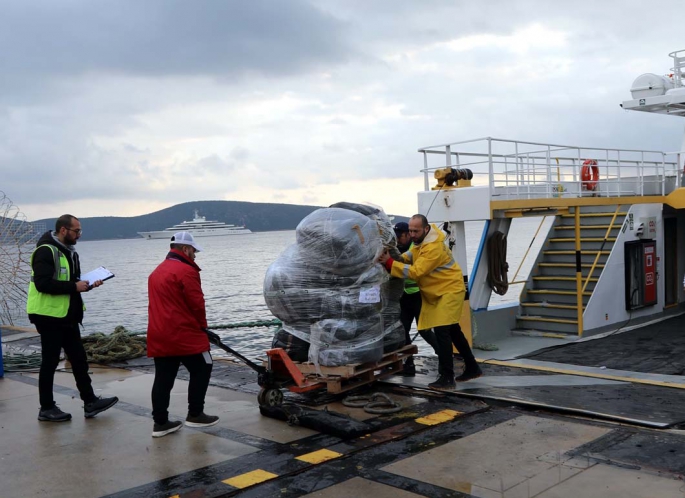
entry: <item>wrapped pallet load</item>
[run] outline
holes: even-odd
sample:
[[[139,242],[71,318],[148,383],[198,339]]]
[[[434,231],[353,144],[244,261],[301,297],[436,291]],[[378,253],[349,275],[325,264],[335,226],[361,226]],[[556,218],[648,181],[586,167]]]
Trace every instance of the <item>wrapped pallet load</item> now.
[[[333,207],[320,209],[312,213],[302,220],[296,230],[296,243],[285,250],[267,271],[264,284],[265,301],[271,312],[284,323],[273,339],[273,347],[283,347],[294,361],[308,361],[325,366],[331,366],[380,361],[384,352],[395,350],[404,345],[404,333],[399,318],[399,299],[402,293],[402,281],[390,277],[376,261],[385,247],[397,249],[391,224],[384,212],[377,208],[354,204],[342,203]]]

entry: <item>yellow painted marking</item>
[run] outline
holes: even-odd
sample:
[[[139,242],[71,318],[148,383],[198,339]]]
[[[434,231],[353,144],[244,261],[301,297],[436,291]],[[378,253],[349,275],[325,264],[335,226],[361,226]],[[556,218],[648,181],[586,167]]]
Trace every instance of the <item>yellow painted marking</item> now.
[[[459,415],[463,414],[463,412],[452,410],[447,409],[416,419],[416,422],[425,425],[435,425],[450,421]]]
[[[669,194],[666,198],[666,203],[672,207],[676,209],[681,209],[679,208],[685,207],[685,188],[678,188]]]
[[[606,239],[599,237],[581,237],[581,242],[602,242]],[[576,238],[566,238],[562,237],[560,238],[552,238],[548,240],[551,242],[563,243],[566,242],[574,242]],[[608,237],[605,241],[611,242],[615,242],[617,238],[613,237]],[[580,227],[583,228],[585,227]]]
[[[567,291],[552,289],[538,289],[536,290],[527,290],[527,294],[546,294],[567,295],[576,295],[576,291]],[[588,291],[583,293],[583,296],[591,296],[591,292]]]
[[[537,332],[533,331],[529,334],[519,334],[523,336],[534,337],[540,337],[553,338],[566,339],[570,337],[570,334],[557,333],[545,332]]]
[[[481,359],[476,360],[481,363],[505,366],[564,374],[597,378],[642,384],[676,388],[679,389],[685,389],[685,384],[677,383],[673,382],[634,378],[626,376],[614,375],[580,371],[576,370],[552,367],[534,365],[516,364],[509,361],[505,361]]]
[[[169,498],[180,498],[180,495],[176,494],[178,495],[174,495]]]
[[[611,225],[581,225],[581,229],[608,229]],[[576,226],[572,225],[556,225],[554,228],[558,230],[574,230]],[[621,228],[621,225],[615,225],[611,227],[611,228],[616,230]]]
[[[568,335],[566,334],[545,333],[544,333],[542,333],[542,337],[552,338],[556,338],[563,339],[568,338]]]
[[[541,281],[552,281],[550,282],[559,281],[575,281],[577,277],[565,276],[534,276],[532,280]],[[598,277],[591,277],[588,281],[594,282],[598,282]]]
[[[568,305],[554,304],[546,303],[528,302],[524,302],[519,304],[524,307],[539,307],[557,309],[563,309],[576,310],[578,306],[572,305]]]
[[[575,263],[539,263],[538,266],[547,267],[557,267],[574,268],[576,267]],[[583,268],[590,268],[593,266],[590,264],[581,264],[582,269]],[[598,264],[597,263],[596,268],[603,267],[606,265],[602,264]]]
[[[612,216],[611,212],[600,212],[598,213],[580,213],[580,218],[587,217],[605,217]],[[618,211],[617,216],[625,216],[629,213],[627,212],[619,212]],[[567,215],[565,214],[561,216],[566,218],[571,217],[575,217],[575,214],[569,214]]]
[[[309,463],[313,464],[317,464],[340,457],[342,454],[330,450],[324,449],[298,456],[296,459]]]
[[[545,254],[552,255],[575,255],[576,250],[547,250],[542,252]],[[594,255],[598,254],[606,255],[610,254],[610,251],[600,251],[584,250],[580,250],[581,254],[588,255]]]
[[[492,211],[499,210],[506,210],[539,208],[565,208],[579,206],[618,205],[643,204],[661,204],[666,203],[667,197],[655,195],[652,196],[601,197],[567,198],[546,198],[526,199],[504,200],[491,200],[490,205]],[[611,216],[614,214],[610,213],[603,216]],[[685,194],[684,199],[683,205],[685,205]]]
[[[520,320],[534,321],[545,322],[549,323],[572,324],[577,324],[577,320],[560,319],[552,318],[548,318],[532,316],[520,316],[516,318]]]
[[[240,489],[243,489],[256,484],[279,477],[277,475],[257,468],[256,470],[221,481],[224,483]]]

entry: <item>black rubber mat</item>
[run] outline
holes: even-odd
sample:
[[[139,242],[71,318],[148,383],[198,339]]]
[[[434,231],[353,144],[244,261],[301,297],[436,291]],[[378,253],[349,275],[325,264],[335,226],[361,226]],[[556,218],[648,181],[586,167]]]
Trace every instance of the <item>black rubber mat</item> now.
[[[463,396],[481,399],[485,401],[493,400],[525,406],[570,413],[589,415],[609,420],[622,421],[642,426],[659,428],[678,427],[685,424],[685,390],[672,388],[639,384],[632,384],[627,382],[608,385],[553,385],[545,386],[537,385],[514,387],[485,387],[453,392],[454,396]],[[536,371],[522,368],[481,364],[484,374],[484,378],[535,375]],[[426,389],[433,376],[419,375],[415,377],[394,377],[389,382],[416,388]],[[549,375],[579,379],[579,376],[569,376],[544,373]]]
[[[624,467],[645,469],[660,473],[667,472],[682,476],[685,472],[685,436],[673,434],[616,431],[616,433],[598,439],[571,452],[575,456],[586,456],[599,461]]]
[[[461,394],[484,399],[497,399],[519,404],[566,412],[589,415],[610,420],[622,421],[648,427],[664,428],[678,426],[685,422],[685,391],[672,388],[627,384],[625,385],[608,385],[552,387],[491,388],[470,390]]]
[[[682,376],[685,372],[685,314],[662,322],[631,331],[619,333],[602,338],[578,343],[573,343],[540,350],[521,356],[529,359],[594,367],[605,367],[611,369]]]

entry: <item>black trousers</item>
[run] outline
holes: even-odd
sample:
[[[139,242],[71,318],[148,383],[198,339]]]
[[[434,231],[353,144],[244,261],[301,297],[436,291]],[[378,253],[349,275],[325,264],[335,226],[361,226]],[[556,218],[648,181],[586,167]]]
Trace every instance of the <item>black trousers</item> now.
[[[420,292],[409,294],[405,292],[400,299],[400,306],[401,310],[400,319],[405,331],[405,344],[411,344],[411,338],[410,333],[412,322],[416,322],[418,327],[418,322],[422,304]],[[418,332],[421,336],[433,349],[437,353],[438,348],[434,332],[430,329],[426,330],[419,330]]]
[[[170,402],[170,394],[175,382],[179,367],[182,363],[189,373],[188,402],[188,416],[198,416],[203,412],[205,399],[212,371],[212,363],[207,363],[203,353],[192,355],[184,356],[154,357],[155,369],[155,376],[152,391],[153,418],[155,423],[164,425],[168,420],[168,409]]]
[[[457,348],[464,361],[466,370],[477,368],[477,363],[466,338],[463,333],[459,324],[455,323],[450,325],[442,326],[434,328],[438,346],[437,354],[439,363],[438,372],[440,376],[450,377],[454,378],[453,353],[452,344]]]
[[[88,371],[87,357],[83,345],[78,324],[61,323],[57,321],[35,322],[35,324],[41,338],[42,360],[39,375],[39,398],[41,409],[46,410],[52,408],[55,404],[53,394],[54,375],[59,362],[61,351],[63,349],[71,365],[72,370],[81,399],[86,403],[93,401],[96,397],[93,390],[91,380]]]

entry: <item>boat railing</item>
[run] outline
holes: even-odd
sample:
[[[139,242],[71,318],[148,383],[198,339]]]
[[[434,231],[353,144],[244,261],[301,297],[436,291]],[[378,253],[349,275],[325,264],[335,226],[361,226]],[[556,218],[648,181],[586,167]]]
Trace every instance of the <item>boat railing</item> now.
[[[660,151],[569,146],[510,140],[487,137],[477,139],[425,147],[418,150],[423,154],[424,165],[423,169],[425,190],[431,190],[431,178],[435,171],[448,167],[471,170],[473,174],[472,185],[488,186],[491,199],[495,200],[601,196],[606,197],[665,195],[679,186],[683,153],[666,153]]]
[[[673,58],[674,62],[674,66],[671,70],[673,74],[675,88],[683,86],[682,81],[685,76],[685,50],[680,50],[669,53],[669,56]]]

